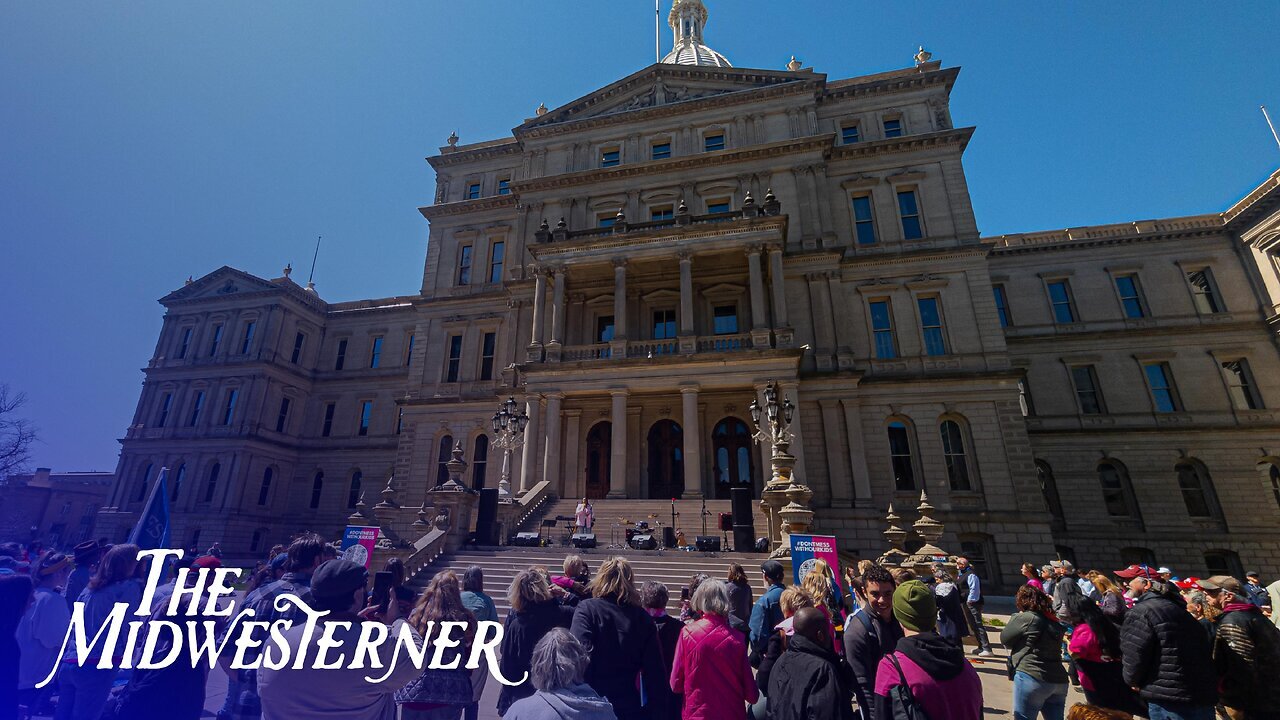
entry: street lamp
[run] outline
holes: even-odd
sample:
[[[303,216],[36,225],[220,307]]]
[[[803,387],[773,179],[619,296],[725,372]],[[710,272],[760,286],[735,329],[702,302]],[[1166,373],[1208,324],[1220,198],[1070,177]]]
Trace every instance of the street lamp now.
[[[763,391],[764,406],[754,399],[748,406],[756,431],[752,438],[758,443],[770,443],[772,475],[766,484],[761,499],[761,504],[768,514],[769,522],[768,533],[774,556],[789,554],[789,535],[792,530],[807,526],[805,515],[811,520],[812,512],[805,507],[811,494],[806,486],[793,483],[792,475],[797,459],[788,452],[793,436],[790,428],[794,418],[795,406],[784,394],[780,401],[777,382],[770,382]]]
[[[759,443],[768,442],[772,450],[772,457],[788,456],[787,451],[793,436],[790,430],[794,414],[794,404],[785,395],[779,403],[779,390],[776,382],[770,382],[763,391],[765,403],[763,407],[754,398],[749,405],[749,410],[756,429],[753,439]],[[776,472],[769,482],[774,485],[779,476]]]
[[[503,462],[499,487],[499,500],[510,501],[512,497],[510,486],[510,463],[512,452],[523,445],[525,428],[529,420],[527,413],[520,407],[513,397],[509,397],[499,408],[492,418],[492,427],[494,434],[494,446],[503,450]]]

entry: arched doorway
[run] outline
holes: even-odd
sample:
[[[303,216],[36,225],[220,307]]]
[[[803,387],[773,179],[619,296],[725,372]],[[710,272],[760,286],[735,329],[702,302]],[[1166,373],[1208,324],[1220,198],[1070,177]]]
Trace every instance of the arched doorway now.
[[[585,495],[590,499],[604,499],[609,492],[611,468],[611,447],[612,427],[611,422],[603,421],[593,426],[588,433],[586,441],[586,460]]]
[[[671,420],[660,420],[651,427],[648,434],[648,498],[681,498],[684,488],[684,468],[683,431],[679,424]]]
[[[714,426],[712,433],[712,444],[714,463],[715,497],[719,499],[728,499],[731,495],[731,487],[744,487],[753,488],[754,468],[751,436],[745,422],[733,417],[726,417]]]

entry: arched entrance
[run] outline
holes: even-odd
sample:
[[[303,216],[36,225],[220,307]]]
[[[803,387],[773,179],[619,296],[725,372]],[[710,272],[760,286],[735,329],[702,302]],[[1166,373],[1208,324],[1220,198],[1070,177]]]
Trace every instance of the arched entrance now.
[[[733,417],[726,417],[714,426],[712,433],[712,446],[714,461],[715,497],[719,499],[728,499],[731,495],[730,488],[737,487],[754,488],[754,455],[751,436],[744,421]]]
[[[652,425],[648,434],[648,498],[681,498],[684,488],[684,465],[683,432],[679,424],[671,420],[661,420]]]
[[[612,424],[607,421],[602,421],[593,426],[588,433],[586,441],[586,473],[584,494],[590,499],[604,499],[608,493],[610,486]]]

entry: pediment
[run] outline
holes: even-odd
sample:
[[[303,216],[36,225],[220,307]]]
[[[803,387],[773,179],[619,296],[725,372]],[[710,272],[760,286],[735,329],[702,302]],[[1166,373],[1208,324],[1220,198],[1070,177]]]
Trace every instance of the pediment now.
[[[246,272],[227,266],[223,267],[189,283],[161,299],[162,304],[231,297],[242,295],[283,289],[277,283],[263,279]]]

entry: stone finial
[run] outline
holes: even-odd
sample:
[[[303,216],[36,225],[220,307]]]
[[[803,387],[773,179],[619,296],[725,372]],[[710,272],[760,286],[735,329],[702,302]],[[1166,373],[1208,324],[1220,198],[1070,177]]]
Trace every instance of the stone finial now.
[[[626,220],[624,209],[620,207],[615,217],[615,223],[624,223]]]
[[[754,207],[755,204],[755,200],[750,190],[747,190],[743,202],[743,206],[744,210]]]
[[[387,486],[381,491],[382,501],[375,507],[382,508],[391,508],[400,507],[397,498],[397,492],[394,486],[395,478],[394,474],[388,478]]]
[[[918,52],[914,55],[915,65],[918,67],[930,61],[933,54],[925,50],[923,46],[919,46]]]
[[[680,201],[676,210],[677,214],[688,214],[689,210],[687,206],[684,198],[682,197]]]
[[[787,70],[794,72],[799,71],[802,67],[802,63],[798,61],[793,54],[786,66]]]
[[[364,500],[364,493],[362,492],[354,508],[354,512],[349,516],[348,520],[351,522],[365,522],[365,512],[366,506]]]
[[[285,266],[282,271],[283,277],[288,278],[291,276],[292,270],[291,263]]]
[[[567,229],[567,223],[565,218],[561,217],[556,225],[556,229]]]
[[[454,130],[447,139],[447,143],[450,149],[456,149],[457,144],[460,138]]]
[[[543,102],[538,107],[535,112],[536,116],[540,117],[544,115],[548,112],[548,109]]]
[[[193,277],[190,274],[186,280],[185,279],[184,286],[189,285],[194,283]]]

